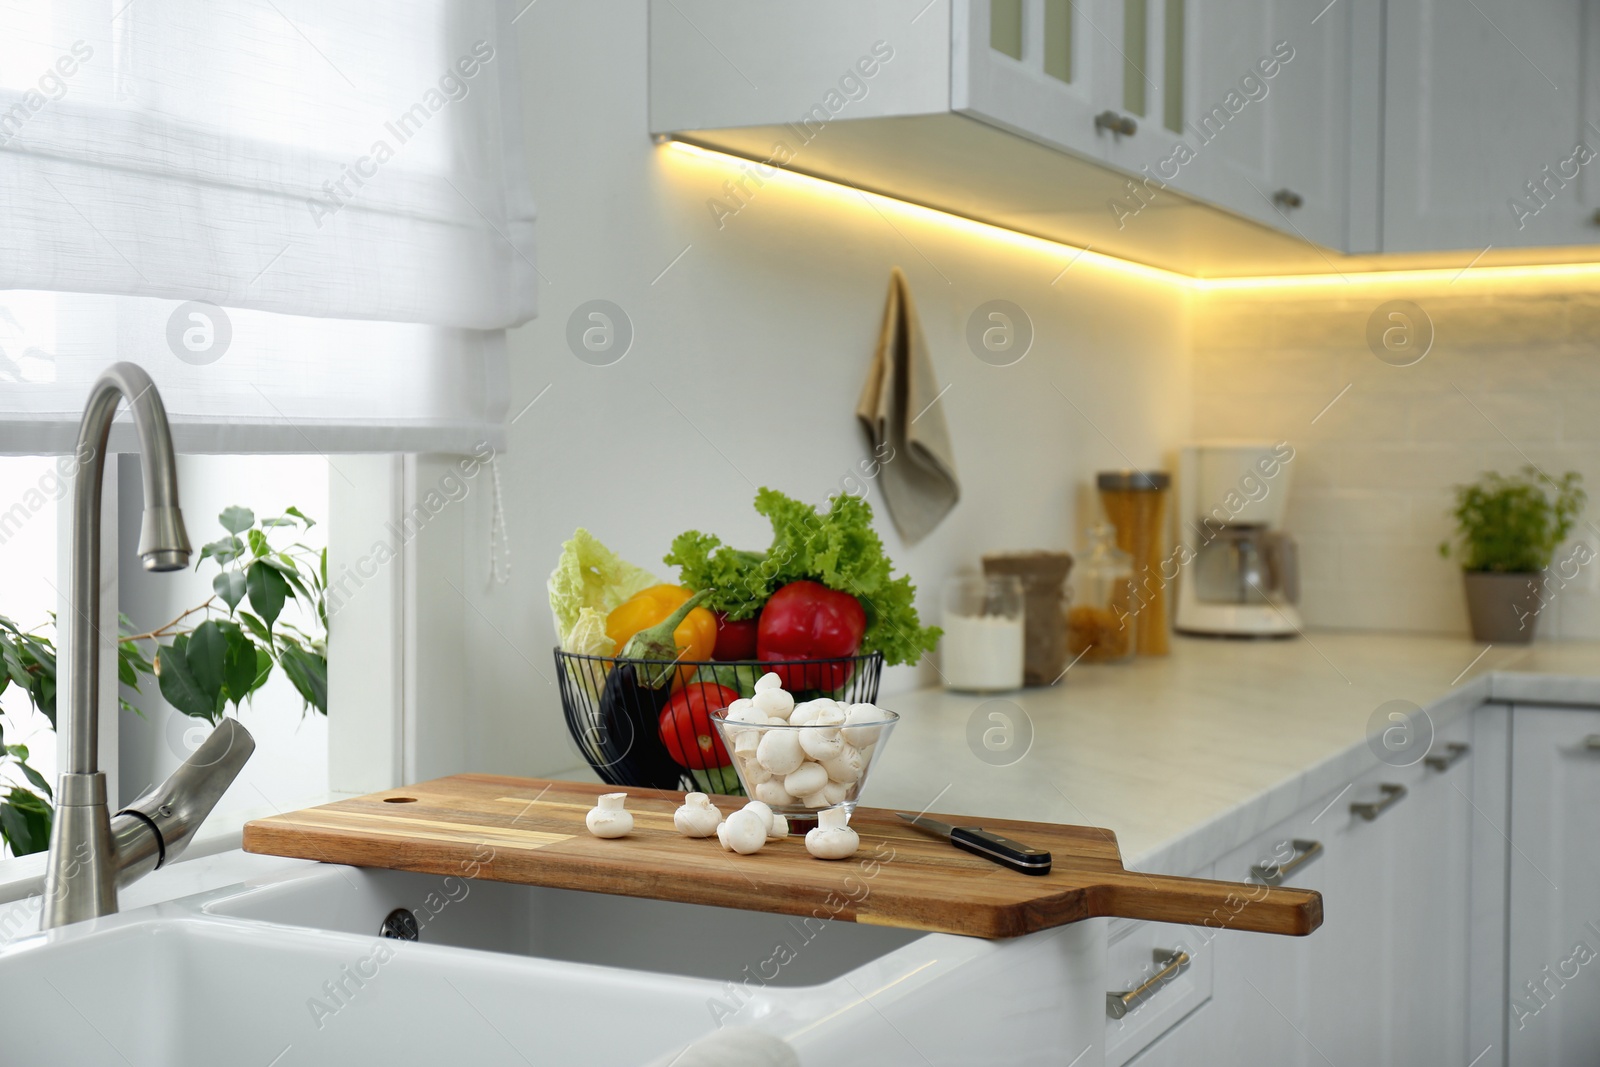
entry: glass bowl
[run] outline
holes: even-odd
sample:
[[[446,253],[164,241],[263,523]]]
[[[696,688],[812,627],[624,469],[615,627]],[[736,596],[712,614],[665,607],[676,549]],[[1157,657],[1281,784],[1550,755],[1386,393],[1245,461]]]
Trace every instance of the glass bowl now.
[[[861,791],[899,718],[895,712],[874,708],[875,715],[842,724],[816,723],[797,725],[786,722],[751,723],[728,718],[726,707],[709,716],[729,754],[747,797],[767,803],[774,811],[803,826],[815,823],[818,811],[838,805],[853,813]],[[796,795],[787,786],[812,787],[812,793]],[[776,774],[767,764],[785,771]]]

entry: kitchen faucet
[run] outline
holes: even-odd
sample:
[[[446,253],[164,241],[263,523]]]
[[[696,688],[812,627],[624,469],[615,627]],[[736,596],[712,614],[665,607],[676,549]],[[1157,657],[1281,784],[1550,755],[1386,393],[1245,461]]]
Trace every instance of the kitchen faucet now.
[[[147,571],[171,571],[186,568],[191,551],[179,508],[176,469],[169,425],[160,395],[144,370],[130,362],[111,365],[93,385],[79,429],[76,455],[81,463],[74,487],[70,630],[69,763],[59,780],[47,868],[41,928],[47,929],[116,912],[118,888],[177,858],[254,750],[254,740],[238,721],[226,718],[171,777],[111,818],[108,807],[106,775],[98,769],[102,484],[109,431],[120,401],[126,398],[132,411],[142,457],[144,514],[138,551]]]

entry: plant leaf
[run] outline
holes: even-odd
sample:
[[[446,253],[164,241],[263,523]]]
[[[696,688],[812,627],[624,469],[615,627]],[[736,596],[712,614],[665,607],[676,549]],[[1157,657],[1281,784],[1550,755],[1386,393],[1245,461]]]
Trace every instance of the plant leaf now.
[[[289,585],[279,572],[264,561],[255,561],[247,569],[247,589],[251,606],[269,629],[276,620],[289,593]]]
[[[316,525],[316,522],[308,517],[296,507],[291,506],[286,509],[285,513],[301,520],[304,523],[306,530]]]
[[[274,661],[268,652],[256,646],[255,652],[256,662],[256,675],[247,695],[251,695],[268,681]]]
[[[256,638],[270,647],[274,646],[274,639],[268,627],[259,619],[248,612],[240,611],[237,616]]]
[[[18,766],[29,782],[42,791],[43,795],[48,798],[53,797],[49,784],[41,773],[26,763],[19,760]]]
[[[48,846],[53,811],[47,801],[24,789],[13,786],[4,802],[0,802],[0,831],[12,848],[13,854],[19,856],[44,851]]]
[[[308,705],[327,715],[327,665],[325,657],[295,645],[291,645],[282,652],[281,661],[285,672]]]
[[[243,574],[235,570],[224,570],[214,577],[212,585],[215,592],[228,606],[230,613],[236,609],[246,594],[246,580]]]
[[[219,523],[232,534],[239,534],[255,525],[255,516],[252,510],[239,506],[231,506],[223,510],[218,517]]]
[[[224,565],[237,559],[243,554],[244,544],[237,536],[230,536],[205,544],[202,548],[196,563],[197,568],[206,558],[215,558],[219,563]]]
[[[256,646],[236,627],[231,631],[226,631],[227,649],[223,664],[223,680],[225,696],[237,706],[256,688],[258,663]]]
[[[251,529],[248,533],[248,540],[253,555],[257,557],[268,556],[272,550],[269,542],[264,532],[258,529]]]
[[[188,635],[179,635],[171,645],[160,648],[155,661],[159,687],[163,697],[176,709],[189,716],[211,720],[214,712],[214,702],[196,682],[187,664]]]
[[[208,620],[197,627],[189,636],[185,657],[191,676],[204,694],[214,704],[222,690],[224,678],[224,663],[228,645],[227,636],[217,622]]]

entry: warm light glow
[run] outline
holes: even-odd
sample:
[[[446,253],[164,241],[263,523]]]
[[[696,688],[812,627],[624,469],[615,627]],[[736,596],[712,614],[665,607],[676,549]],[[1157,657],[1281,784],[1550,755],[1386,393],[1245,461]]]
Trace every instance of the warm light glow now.
[[[1354,270],[1342,273],[1294,274],[1216,278],[1199,278],[1101,253],[1064,242],[1038,237],[922,205],[774,166],[772,175],[760,174],[762,181],[782,180],[817,195],[864,201],[879,211],[887,209],[984,239],[1007,242],[1031,251],[1055,256],[1068,251],[1071,265],[1082,264],[1200,292],[1260,289],[1310,288],[1374,284],[1418,286],[1520,282],[1547,283],[1600,280],[1600,262],[1523,265],[1495,265],[1385,270]],[[678,140],[666,140],[666,147],[727,168],[742,169],[759,161]]]
[[[1184,275],[1060,242],[1037,237],[910,202],[774,166],[772,174],[760,173],[762,182],[781,181],[814,195],[866,203],[880,212],[886,210],[989,240],[1000,240],[1032,252],[1059,258],[1063,251],[1070,253],[1068,261],[1074,269],[1081,264],[1180,287],[1190,287],[1197,280]],[[691,155],[725,168],[747,166],[757,162],[735,154],[721,152],[673,139],[665,143],[673,150]]]

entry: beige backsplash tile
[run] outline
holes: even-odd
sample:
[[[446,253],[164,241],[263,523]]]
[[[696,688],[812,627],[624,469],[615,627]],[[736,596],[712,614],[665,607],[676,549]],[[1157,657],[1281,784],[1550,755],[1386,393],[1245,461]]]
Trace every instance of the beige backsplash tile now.
[[[1589,513],[1595,524],[1574,534],[1600,552],[1600,296],[1583,289],[1431,285],[1402,292],[1330,287],[1275,291],[1219,291],[1206,294],[1195,307],[1195,436],[1287,439],[1297,447],[1287,523],[1302,545],[1302,610],[1310,626],[1465,633],[1467,623],[1458,567],[1437,555],[1437,543],[1451,533],[1452,488],[1487,469],[1511,472],[1530,462],[1553,473],[1578,469],[1596,500]],[[1434,326],[1434,345],[1419,364],[1396,368],[1377,358],[1366,346],[1367,321],[1377,306],[1390,299],[1410,299],[1423,308]],[[1586,578],[1561,590],[1541,613],[1540,632],[1549,637],[1600,637],[1600,582],[1591,590]]]

